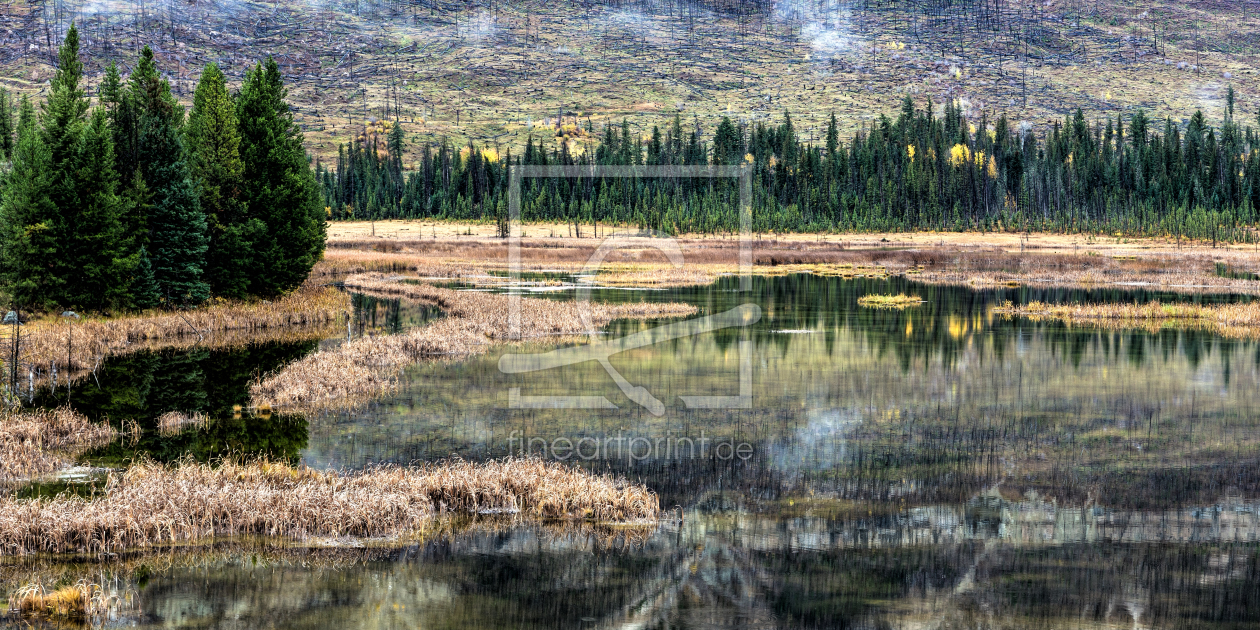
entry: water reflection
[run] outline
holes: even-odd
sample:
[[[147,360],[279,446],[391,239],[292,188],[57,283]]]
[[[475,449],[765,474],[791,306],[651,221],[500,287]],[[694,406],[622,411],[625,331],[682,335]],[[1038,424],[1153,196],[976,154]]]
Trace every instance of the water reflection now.
[[[1260,621],[1254,606],[1260,561],[1255,545],[1213,542],[1120,544],[1107,542],[1022,546],[989,541],[929,541],[900,545],[798,546],[775,534],[792,524],[728,523],[720,514],[701,515],[636,545],[609,549],[584,536],[561,536],[534,525],[447,536],[425,544],[385,550],[343,550],[337,563],[300,553],[279,555],[247,549],[171,561],[168,569],[148,571],[130,587],[136,594],[132,608],[119,613],[118,621],[141,627],[253,627],[664,628],[723,627],[782,628],[1080,628],[1084,627],[1243,628]],[[761,545],[743,545],[761,535]]]
[[[159,458],[238,451],[299,459],[312,465],[360,467],[377,462],[496,457],[528,448],[555,456],[555,440],[601,440],[602,455],[568,458],[595,471],[625,474],[656,489],[672,516],[648,535],[615,542],[588,531],[558,531],[552,524],[484,525],[410,546],[342,549],[339,563],[310,562],[295,549],[280,555],[237,550],[194,562],[170,562],[135,584],[137,606],[118,619],[144,627],[481,627],[1240,628],[1260,622],[1260,513],[1256,412],[1260,398],[1260,344],[1189,331],[1107,331],[992,317],[989,307],[1003,301],[1143,301],[1171,296],[1108,289],[1088,291],[923,286],[907,281],[790,276],[756,279],[752,295],[737,293],[734,278],[711,287],[658,291],[596,290],[595,300],[687,300],[711,315],[753,300],[764,318],[752,327],[677,339],[613,356],[618,371],[668,404],[666,415],[655,417],[623,396],[595,363],[511,376],[497,370],[498,353],[457,363],[425,364],[410,369],[396,394],[360,409],[299,419],[235,417],[231,405],[243,403],[249,379],[310,351],[311,345],[269,346],[232,353],[154,353],[108,362],[97,384],[77,384],[72,399],[96,415],[149,422],[164,410],[204,411],[218,420],[208,428],[164,439],[152,430],[133,451],[116,445],[93,457],[123,459],[142,449]],[[358,299],[353,335],[396,331],[438,315],[395,300]],[[687,410],[679,395],[731,395],[738,391],[740,340],[753,342],[752,409]],[[524,394],[603,395],[620,407],[612,410],[510,409],[508,391],[515,386]],[[904,292],[925,298],[923,305],[899,311],[859,307],[861,295]],[[707,439],[707,451],[660,450],[658,440]],[[654,323],[621,321],[608,328],[616,336],[645,330]],[[750,444],[749,457],[721,457],[717,444]]]
[[[253,415],[248,409],[248,386],[258,375],[270,372],[314,350],[318,342],[268,343],[223,350],[179,349],[140,352],[108,358],[94,374],[67,387],[37,390],[32,403],[50,408],[70,402],[72,407],[95,420],[107,421],[122,430],[128,422],[135,422],[143,430],[137,443],[124,439],[81,456],[85,463],[104,466],[121,466],[140,454],[165,463],[187,455],[201,461],[229,455],[296,461],[308,438],[306,419],[273,414]],[[158,431],[157,417],[171,411],[208,416],[207,425],[171,434]]]
[[[361,410],[312,418],[311,444],[302,458],[315,465],[361,466],[371,462],[460,457],[483,458],[527,451],[549,453],[554,444],[620,444],[592,458],[570,452],[568,457],[592,468],[617,470],[649,482],[670,504],[689,505],[719,482],[761,498],[810,491],[849,499],[963,501],[999,482],[1064,500],[1146,510],[1216,500],[1227,490],[1252,495],[1257,489],[1255,448],[1260,437],[1252,421],[1260,393],[1260,344],[1222,339],[1198,331],[1106,331],[993,317],[989,307],[1003,301],[1142,301],[1167,295],[1112,290],[1084,291],[923,286],[903,280],[843,279],[801,275],[755,279],[752,297],[764,314],[755,326],[672,340],[612,357],[613,365],[633,384],[645,386],[669,408],[659,419],[628,400],[595,362],[514,376],[499,372],[497,354],[454,364],[420,365],[410,371],[397,394]],[[596,300],[687,300],[707,314],[725,311],[749,299],[730,278],[713,287],[654,292],[602,290]],[[678,396],[738,394],[739,339],[753,342],[753,409],[688,410]],[[620,407],[612,410],[509,409],[510,389],[529,395],[604,395]],[[752,457],[727,462],[714,455],[682,458],[656,445],[684,439],[752,445]],[[856,300],[868,293],[904,293],[924,297],[923,305],[899,311],[859,307]],[[652,323],[624,321],[610,325],[610,334],[623,335],[647,329]]]

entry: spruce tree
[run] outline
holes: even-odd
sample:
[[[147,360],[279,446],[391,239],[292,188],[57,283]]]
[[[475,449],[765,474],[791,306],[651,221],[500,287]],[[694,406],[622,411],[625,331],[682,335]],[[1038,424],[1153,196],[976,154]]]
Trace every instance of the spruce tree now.
[[[227,91],[224,76],[215,63],[211,63],[204,69],[194,93],[194,102],[186,128],[191,173],[197,185],[202,209],[207,219],[209,246],[206,258],[206,278],[214,294],[226,297],[245,297],[249,288],[251,252],[254,241],[263,239],[267,227],[259,220],[248,216],[242,199],[244,167],[240,157],[240,138],[235,105]]]
[[[244,165],[244,198],[249,216],[261,220],[266,227],[266,238],[253,242],[253,265],[250,281],[250,293],[272,295],[294,289],[302,283],[323,253],[326,225],[319,189],[302,146],[302,135],[292,119],[279,69],[273,58],[248,72],[237,100],[237,112],[241,133],[241,155]]]
[[[11,160],[14,148],[14,136],[13,101],[6,88],[0,87],[0,160]]]
[[[139,260],[139,253],[133,250],[132,239],[125,233],[123,219],[128,202],[117,194],[118,176],[114,168],[113,140],[105,110],[97,108],[82,132],[79,145],[80,167],[74,177],[78,201],[77,206],[61,209],[68,227],[62,248],[62,259],[68,262],[63,306],[92,310],[109,309],[128,305],[130,277]]]
[[[0,199],[0,278],[8,291],[11,302],[18,308],[42,308],[50,305],[49,294],[60,290],[65,282],[48,263],[58,255],[57,227],[60,223],[57,208],[51,198],[50,156],[41,136],[34,109],[27,97],[21,99],[16,140],[8,182]]]
[[[123,205],[115,192],[117,177],[114,168],[113,143],[104,113],[100,112],[89,122],[87,116],[89,101],[80,86],[82,75],[77,28],[72,24],[59,52],[58,69],[50,84],[51,92],[43,108],[41,138],[49,156],[50,200],[57,209],[52,225],[58,240],[56,254],[43,263],[59,281],[44,292],[44,302],[67,308],[97,310],[125,304],[127,279],[135,260],[129,257],[120,219]]]
[[[147,309],[159,306],[162,298],[157,281],[154,275],[152,264],[146,250],[142,247],[138,254],[139,259],[130,289],[132,304],[137,309]]]
[[[151,196],[150,207],[146,218],[147,230],[146,250],[161,298],[168,307],[196,305],[209,297],[209,288],[203,277],[207,247],[206,218],[199,205],[195,188],[190,176],[181,134],[183,110],[171,94],[169,83],[158,75],[151,48],[145,46],[141,53],[139,62],[129,78],[127,92],[119,106],[120,114],[135,116],[135,145],[126,149],[134,151],[136,165]]]
[[[116,170],[122,183],[118,192],[125,202],[123,221],[124,232],[130,236],[133,255],[139,256],[139,250],[147,244],[148,191],[143,184],[143,177],[139,169],[138,154],[138,107],[129,90],[124,86],[116,64],[110,62],[98,90],[99,103],[107,112],[112,133]]]
[[[49,95],[42,105],[40,137],[43,145],[48,154],[48,197],[55,209],[47,225],[54,242],[51,255],[40,261],[58,281],[45,288],[40,301],[48,305],[76,306],[65,291],[70,278],[76,271],[68,241],[79,228],[74,219],[82,203],[79,194],[77,176],[81,163],[81,142],[89,102],[79,84],[82,77],[82,64],[78,55],[78,32],[72,23],[58,54],[58,67],[50,83]]]

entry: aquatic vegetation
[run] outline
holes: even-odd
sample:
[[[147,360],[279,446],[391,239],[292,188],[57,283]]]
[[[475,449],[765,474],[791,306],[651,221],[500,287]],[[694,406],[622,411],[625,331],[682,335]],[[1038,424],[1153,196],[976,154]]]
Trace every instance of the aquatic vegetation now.
[[[880,295],[874,294],[863,296],[858,299],[858,305],[876,308],[905,308],[919,305],[925,301],[917,296],[909,296],[903,293],[895,295]]]
[[[118,433],[107,424],[91,422],[87,417],[68,408],[16,412],[7,410],[0,412],[0,485],[9,484],[54,471],[68,464],[80,453],[111,442]]]
[[[299,290],[272,301],[222,302],[186,311],[151,311],[141,314],[116,317],[89,317],[73,324],[51,317],[30,322],[22,327],[20,341],[21,362],[32,365],[36,370],[59,370],[81,371],[95,369],[105,356],[161,345],[178,345],[182,342],[213,346],[218,338],[226,336],[231,343],[249,342],[231,333],[272,336],[270,332],[283,334],[295,328],[322,327],[337,323],[351,308],[349,296],[333,288],[308,283]],[[4,352],[9,354],[13,342],[11,337],[5,344]]]
[[[1260,338],[1260,302],[1222,304],[1164,303],[1153,301],[1147,303],[1049,304],[1036,301],[1017,307],[1009,301],[993,309],[994,313],[1011,317],[1023,317],[1035,320],[1058,320],[1070,324],[1084,324],[1112,328],[1144,328],[1156,330],[1163,327],[1176,327],[1200,329],[1226,337],[1251,339]]]
[[[82,580],[75,584],[61,587],[49,592],[38,584],[29,584],[19,589],[10,597],[9,610],[23,616],[44,617],[61,620],[84,620],[93,612],[99,599],[99,587],[86,581]]]
[[[312,536],[369,538],[402,535],[420,530],[442,513],[516,513],[537,519],[590,519],[596,521],[620,521],[655,518],[659,510],[658,497],[644,486],[618,478],[590,474],[575,467],[533,459],[506,459],[475,464],[458,460],[406,467],[378,466],[355,472],[322,471],[270,462],[203,464],[187,462],[171,467],[143,462],[108,476],[103,494],[88,500],[62,496],[49,500],[0,498],[0,553],[17,555],[45,552],[105,553],[165,543],[190,542],[216,537],[250,534],[304,539]]]
[[[463,357],[488,351],[494,345],[516,341],[585,336],[588,331],[582,323],[577,303],[529,298],[521,298],[520,339],[511,339],[509,299],[506,295],[455,290],[402,282],[377,274],[362,274],[346,279],[345,286],[356,291],[413,300],[438,306],[447,316],[429,325],[396,335],[354,338],[333,349],[314,353],[257,382],[250,390],[253,406],[293,410],[309,410],[343,407],[382,395],[395,388],[397,376],[406,365],[427,359],[458,356]],[[598,327],[620,318],[677,317],[693,314],[698,309],[688,304],[642,302],[622,304],[591,304],[591,324]]]
[[[156,420],[159,431],[162,435],[174,435],[189,427],[204,427],[209,425],[211,419],[203,413],[199,412],[188,413],[177,411],[170,411],[159,416]]]

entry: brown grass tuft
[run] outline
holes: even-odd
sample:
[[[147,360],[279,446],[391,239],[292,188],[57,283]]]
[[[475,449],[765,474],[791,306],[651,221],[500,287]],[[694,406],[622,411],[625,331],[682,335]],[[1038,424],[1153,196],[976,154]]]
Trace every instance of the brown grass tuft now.
[[[29,584],[19,589],[10,597],[9,610],[23,616],[49,618],[59,620],[83,621],[91,615],[99,598],[99,587],[86,581],[81,581],[76,584],[59,588],[51,592],[46,591],[40,584]]]
[[[917,296],[909,296],[904,294],[892,295],[869,294],[858,299],[858,304],[862,306],[877,308],[893,308],[900,309],[921,304],[925,301]]]
[[[1008,302],[994,309],[995,313],[1010,317],[1022,317],[1034,320],[1058,320],[1074,326],[1082,324],[1108,328],[1143,328],[1153,332],[1161,328],[1183,328],[1205,330],[1225,337],[1251,339],[1260,339],[1260,302],[1206,305],[1189,303],[1162,304],[1156,300],[1145,304],[1076,304],[1058,305],[1036,302],[1017,307]]]
[[[157,419],[158,428],[160,433],[167,436],[177,434],[186,428],[194,426],[201,427],[208,425],[210,420],[208,416],[200,412],[195,412],[191,415],[183,412],[175,411],[171,411],[160,415]]]
[[[74,457],[90,449],[107,444],[115,438],[116,431],[105,424],[92,423],[85,416],[67,408],[18,412],[8,411],[0,412],[0,485],[11,484],[54,471],[69,464]]]
[[[51,499],[0,498],[0,554],[19,555],[48,552],[104,553],[149,546],[249,534],[305,539],[313,536],[370,538],[403,535],[421,530],[437,515],[445,513],[515,513],[536,519],[586,519],[596,521],[623,521],[655,518],[659,510],[659,498],[645,487],[616,477],[592,475],[575,467],[540,459],[507,459],[482,463],[451,461],[409,467],[381,466],[347,474],[266,462],[243,464],[226,462],[219,466],[186,462],[172,468],[145,462],[108,477],[104,494],[88,500],[64,496]]]
[[[433,323],[401,334],[381,337],[362,337],[348,341],[331,350],[320,351],[295,362],[251,387],[252,404],[296,411],[344,407],[391,392],[403,367],[425,359],[468,356],[488,351],[492,345],[516,341],[509,338],[509,299],[505,295],[480,292],[462,291],[394,281],[379,274],[362,274],[346,279],[347,288],[366,293],[417,301],[441,307],[446,316]],[[521,332],[524,339],[572,337],[586,335],[576,303],[522,297]],[[695,313],[697,309],[691,305],[671,303],[635,303],[615,305],[591,304],[592,325],[599,327],[617,318],[676,317]]]

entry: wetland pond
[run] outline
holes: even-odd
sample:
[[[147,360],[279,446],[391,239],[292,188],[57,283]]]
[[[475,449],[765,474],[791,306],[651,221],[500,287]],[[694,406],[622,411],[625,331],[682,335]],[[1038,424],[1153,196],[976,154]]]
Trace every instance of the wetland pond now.
[[[125,595],[105,625],[218,628],[727,628],[1253,628],[1260,625],[1260,487],[1256,467],[1260,442],[1260,344],[1185,330],[1105,330],[998,317],[989,311],[999,303],[1205,299],[1106,289],[1085,291],[927,286],[904,279],[861,279],[792,275],[754,278],[747,292],[731,277],[710,286],[665,290],[595,289],[594,301],[685,301],[708,316],[753,303],[761,315],[741,325],[675,338],[648,330],[669,322],[618,321],[604,329],[608,339],[638,333],[662,339],[598,360],[517,374],[501,371],[500,356],[549,348],[504,348],[463,361],[439,361],[410,367],[393,395],[350,411],[295,417],[245,411],[251,381],[336,339],[231,349],[142,352],[109,359],[93,378],[28,394],[33,406],[69,404],[93,418],[139,421],[144,431],[138,442],[121,441],[83,456],[85,466],[118,466],[141,454],[162,461],[239,454],[355,470],[378,463],[493,458],[526,452],[641,481],[659,494],[668,513],[658,526],[622,532],[493,518],[456,523],[440,534],[398,545],[304,548],[292,542],[231,540],[157,555],[83,561],[104,572],[119,565],[114,590]],[[414,304],[357,296],[352,334],[389,334],[442,315]],[[171,411],[204,412],[211,422],[170,435],[156,430],[156,416]],[[900,310],[858,306],[864,294],[919,295],[925,302]],[[56,558],[5,560],[5,576],[60,570]],[[61,482],[25,487],[23,494],[92,493],[92,483]],[[613,374],[663,403],[660,416],[626,396]],[[574,300],[571,284],[529,295]]]

